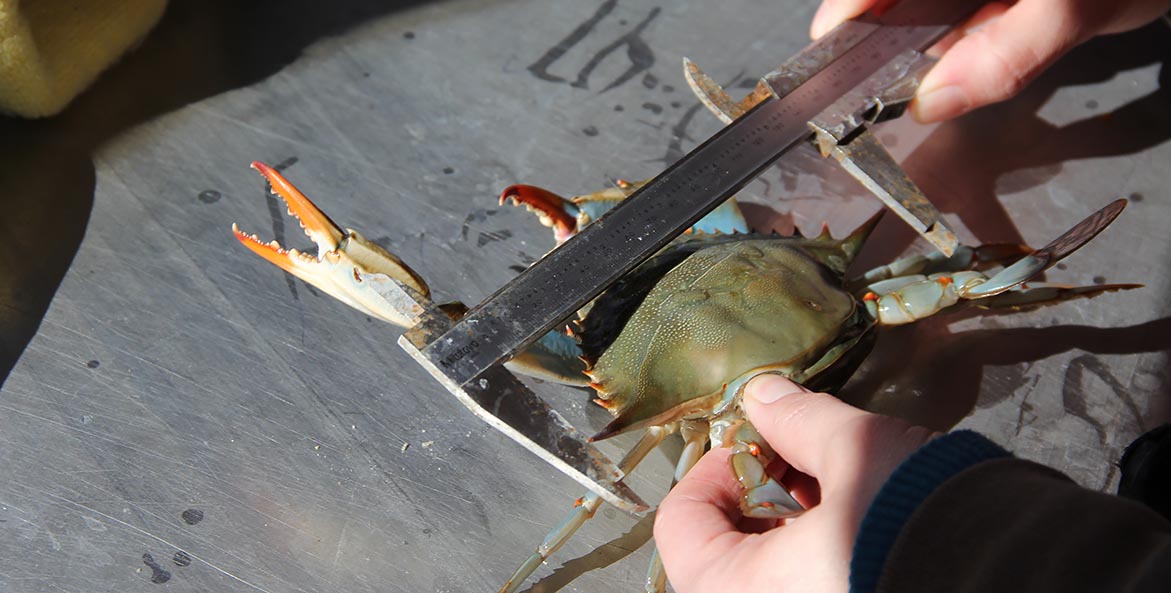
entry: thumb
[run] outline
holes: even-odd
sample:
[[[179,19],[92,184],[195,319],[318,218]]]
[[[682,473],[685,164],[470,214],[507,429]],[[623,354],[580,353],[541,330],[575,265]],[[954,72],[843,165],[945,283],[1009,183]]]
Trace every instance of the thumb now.
[[[780,457],[797,470],[816,478],[824,478],[833,465],[830,456],[840,457],[849,441],[842,441],[843,434],[855,430],[872,415],[851,406],[828,394],[812,392],[785,378],[775,374],[763,374],[752,379],[744,389],[743,405],[748,419]]]

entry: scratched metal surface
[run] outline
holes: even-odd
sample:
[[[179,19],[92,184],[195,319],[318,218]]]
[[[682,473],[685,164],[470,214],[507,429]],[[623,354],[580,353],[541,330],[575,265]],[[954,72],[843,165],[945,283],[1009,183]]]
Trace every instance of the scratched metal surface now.
[[[0,392],[0,591],[12,591],[249,591],[492,591],[568,509],[579,488],[473,418],[394,345],[398,332],[348,309],[249,254],[230,237],[229,224],[307,247],[246,165],[255,158],[277,165],[333,216],[395,251],[429,279],[438,296],[476,302],[549,247],[552,237],[524,211],[495,205],[496,192],[519,180],[570,193],[599,189],[612,179],[648,177],[717,127],[686,89],[679,62],[687,54],[722,82],[749,82],[804,46],[813,4],[602,2],[499,1],[431,3],[368,19],[342,34],[316,42],[292,63],[258,82],[170,111],[97,146],[93,206],[81,245],[41,325]],[[1056,466],[1091,488],[1110,488],[1121,447],[1170,415],[1166,352],[1171,346],[1167,267],[1171,153],[1166,30],[1155,27],[1077,50],[1017,100],[938,127],[896,121],[880,133],[967,241],[1046,241],[1119,194],[1133,202],[1112,228],[1048,276],[1068,283],[1144,282],[1148,288],[1016,315],[956,315],[889,332],[844,398],[942,428],[958,424],[983,431],[1023,456]],[[855,184],[807,151],[770,170],[744,193],[757,226],[814,230],[823,220],[842,233],[878,208]],[[534,590],[629,591],[638,589],[649,554],[650,523],[606,509],[536,575]],[[574,421],[596,428],[606,420],[582,392],[538,384]],[[877,234],[870,263],[923,248],[906,230],[888,219]],[[670,446],[630,480],[637,492],[657,500],[670,476]]]

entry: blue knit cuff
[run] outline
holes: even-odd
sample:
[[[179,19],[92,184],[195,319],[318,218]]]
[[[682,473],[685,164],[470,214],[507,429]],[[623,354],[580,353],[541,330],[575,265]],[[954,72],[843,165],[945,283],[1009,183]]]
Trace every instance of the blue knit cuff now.
[[[882,487],[865,514],[854,546],[851,564],[850,593],[871,593],[875,591],[886,559],[904,525],[919,506],[939,485],[960,472],[983,461],[1009,456],[1008,452],[978,433],[967,430],[961,430],[934,439],[919,449],[901,464]]]

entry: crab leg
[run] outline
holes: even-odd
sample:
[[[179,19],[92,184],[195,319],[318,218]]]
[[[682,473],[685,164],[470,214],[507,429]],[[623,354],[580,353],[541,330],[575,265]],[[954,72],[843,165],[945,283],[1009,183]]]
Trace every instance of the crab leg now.
[[[573,509],[559,525],[547,535],[538,547],[520,566],[502,587],[499,593],[515,593],[528,577],[545,561],[572,537],[586,521],[594,516],[602,501],[597,494],[590,492],[574,501]],[[618,464],[620,471],[628,474],[654,449],[660,444],[665,437],[677,429],[677,425],[669,425],[664,427],[659,426],[648,428],[635,446],[630,449]]]
[[[1072,286],[1048,283],[1020,283],[987,297],[970,297],[963,294],[965,287],[974,287],[988,281],[988,277],[978,272],[963,272],[955,274],[938,274],[927,277],[915,276],[893,279],[872,287],[882,290],[885,284],[886,291],[871,290],[862,297],[867,309],[880,325],[899,325],[909,323],[935,314],[962,301],[967,301],[978,307],[1022,309],[1043,306],[1080,298],[1091,298],[1109,292],[1141,288],[1142,284],[1113,284],[1089,286]],[[890,284],[897,281],[900,285]]]
[[[850,286],[857,290],[864,287],[874,290],[871,285],[885,280],[912,275],[929,275],[945,272],[957,272],[1021,257],[1033,251],[1026,245],[1005,243],[984,245],[979,247],[960,245],[950,258],[937,250],[925,255],[915,255],[899,259],[891,263],[874,268],[851,280]]]
[[[766,472],[766,468],[776,457],[775,453],[755,428],[745,419],[735,425],[732,431],[732,454],[730,461],[733,472],[743,488],[740,504],[744,516],[756,518],[777,519],[792,517],[805,511],[804,507],[790,494],[788,490]]]
[[[1028,309],[1060,302],[1082,298],[1092,298],[1104,293],[1141,288],[1143,284],[1111,284],[1088,286],[1073,286],[1048,283],[1029,283],[1000,294],[972,301],[975,306],[989,309],[1004,308],[1016,310]]]
[[[679,458],[671,485],[671,489],[692,469],[703,455],[709,439],[709,426],[707,422],[683,421],[681,431],[684,441],[684,447]],[[652,554],[645,583],[645,593],[663,593],[666,589],[666,575],[660,555],[656,546]]]
[[[1134,288],[1138,285],[1111,285],[1088,287],[1073,287],[1045,284],[1029,287],[1024,284],[1083,245],[1109,224],[1123,209],[1125,202],[1119,199],[1075,226],[1047,246],[1028,255],[991,277],[977,271],[942,272],[926,276],[919,274],[893,277],[870,284],[862,299],[871,316],[881,325],[897,325],[912,322],[934,314],[963,300],[985,299],[985,306],[1017,307],[1042,305],[1077,298],[1089,298],[1105,292]]]

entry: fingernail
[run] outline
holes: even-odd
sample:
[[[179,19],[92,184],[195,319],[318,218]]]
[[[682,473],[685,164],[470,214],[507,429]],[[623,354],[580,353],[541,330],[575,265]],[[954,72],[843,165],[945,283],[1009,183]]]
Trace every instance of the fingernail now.
[[[775,374],[762,374],[750,380],[744,391],[746,397],[762,404],[771,404],[786,396],[798,393],[808,392],[808,390],[786,378]]]
[[[830,23],[826,22],[830,14],[830,1],[823,1],[817,10],[811,22],[810,31],[811,38],[818,39],[826,33],[830,27]]]
[[[953,118],[963,114],[971,109],[971,102],[966,93],[958,85],[948,85],[928,90],[919,94],[911,105],[912,113],[915,119],[923,123],[929,123]]]

